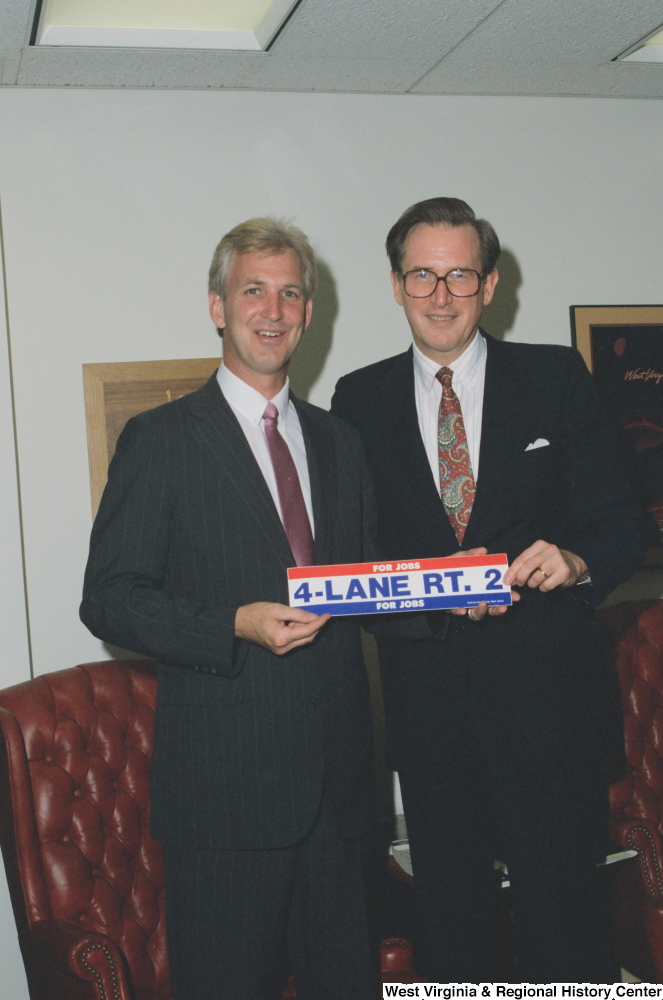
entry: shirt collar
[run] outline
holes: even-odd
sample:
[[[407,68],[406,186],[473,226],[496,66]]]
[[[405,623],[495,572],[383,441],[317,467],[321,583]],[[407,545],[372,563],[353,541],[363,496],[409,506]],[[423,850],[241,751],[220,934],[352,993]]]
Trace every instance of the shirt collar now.
[[[454,381],[458,381],[464,386],[470,385],[480,364],[485,361],[487,350],[485,339],[478,330],[475,336],[459,357],[446,366],[454,372]],[[429,358],[413,343],[413,350],[415,370],[426,390],[430,392],[436,380],[436,375],[442,366]]]
[[[222,363],[218,369],[217,378],[219,385],[224,396],[233,409],[239,412],[252,423],[257,426],[263,417],[268,401],[264,396],[233,373]],[[289,380],[287,377],[284,386],[271,401],[278,409],[280,422],[287,428],[287,423],[289,407]]]

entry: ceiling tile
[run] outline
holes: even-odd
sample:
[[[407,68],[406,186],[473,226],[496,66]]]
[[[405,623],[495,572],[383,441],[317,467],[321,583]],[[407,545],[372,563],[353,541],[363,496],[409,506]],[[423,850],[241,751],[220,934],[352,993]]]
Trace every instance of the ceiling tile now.
[[[331,57],[409,59],[429,66],[457,44],[500,4],[503,0],[472,0],[466,4],[453,0],[410,0],[404,3],[397,0],[347,0],[341,3],[330,0],[305,0],[276,42],[273,51],[285,50],[290,57],[320,55]]]
[[[381,93],[533,95],[567,95],[663,98],[663,64],[613,63],[613,58],[662,25],[663,0],[641,0],[628,6],[621,0],[509,0],[409,0],[303,0],[267,54],[184,50],[24,48],[31,26],[33,0],[0,0],[0,58],[4,58],[3,86],[201,89],[235,89]],[[24,49],[17,75],[17,51]]]
[[[34,0],[0,0],[0,50],[21,48],[28,42],[31,26],[31,17],[34,4]]]
[[[15,85],[17,80],[20,67],[21,57],[21,49],[15,49],[4,52],[0,56],[0,84],[7,85]]]
[[[418,93],[511,94],[546,94],[602,96],[663,96],[663,72],[629,72],[624,63],[612,63],[613,59],[635,41],[655,28],[660,21],[662,10],[660,0],[642,0],[636,5],[625,5],[619,0],[561,0],[533,5],[530,0],[508,0],[458,47],[446,57],[412,89]]]
[[[20,86],[126,87],[151,87],[173,89],[232,89],[396,93],[405,92],[420,75],[421,67],[406,60],[319,58],[291,59],[258,53],[232,53],[130,50],[50,49],[31,48],[23,54],[18,82]]]

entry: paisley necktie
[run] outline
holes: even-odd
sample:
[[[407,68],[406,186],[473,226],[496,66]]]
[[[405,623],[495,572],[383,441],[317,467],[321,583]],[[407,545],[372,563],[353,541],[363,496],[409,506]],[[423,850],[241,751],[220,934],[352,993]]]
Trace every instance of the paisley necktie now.
[[[438,419],[438,457],[441,497],[444,508],[459,543],[462,543],[473,505],[475,493],[475,482],[471,465],[466,434],[459,401],[452,387],[452,370],[446,367],[439,370],[436,377],[441,382],[442,390]]]

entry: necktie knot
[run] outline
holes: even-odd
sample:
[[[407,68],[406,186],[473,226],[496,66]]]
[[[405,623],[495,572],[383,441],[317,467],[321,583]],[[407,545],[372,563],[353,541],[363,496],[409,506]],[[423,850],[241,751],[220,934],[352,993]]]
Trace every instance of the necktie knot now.
[[[450,390],[452,386],[453,371],[447,367],[442,367],[436,374],[436,379],[441,383],[443,390]]]
[[[269,423],[271,426],[275,426],[278,421],[279,412],[278,409],[272,401],[269,401],[263,415],[263,419],[265,423]]]

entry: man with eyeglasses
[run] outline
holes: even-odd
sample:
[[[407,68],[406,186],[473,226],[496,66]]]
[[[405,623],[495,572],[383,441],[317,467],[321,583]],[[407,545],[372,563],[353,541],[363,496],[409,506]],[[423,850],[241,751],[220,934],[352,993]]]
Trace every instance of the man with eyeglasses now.
[[[607,804],[604,760],[610,742],[603,701],[605,684],[592,609],[637,568],[647,548],[644,523],[619,460],[619,449],[580,355],[566,347],[498,342],[479,329],[482,311],[495,295],[500,244],[492,226],[459,199],[438,197],[411,206],[391,229],[386,243],[395,298],[404,311],[415,341],[409,351],[341,378],[331,408],[361,431],[378,496],[380,541],[387,559],[437,557],[472,548],[508,553],[510,567],[504,579],[521,599],[511,607],[457,611],[444,643],[378,639],[391,767],[399,771],[423,935],[423,973],[433,982],[494,982],[498,959],[494,859],[506,859],[512,886],[519,982],[612,982],[597,861],[604,855],[603,808]]]

